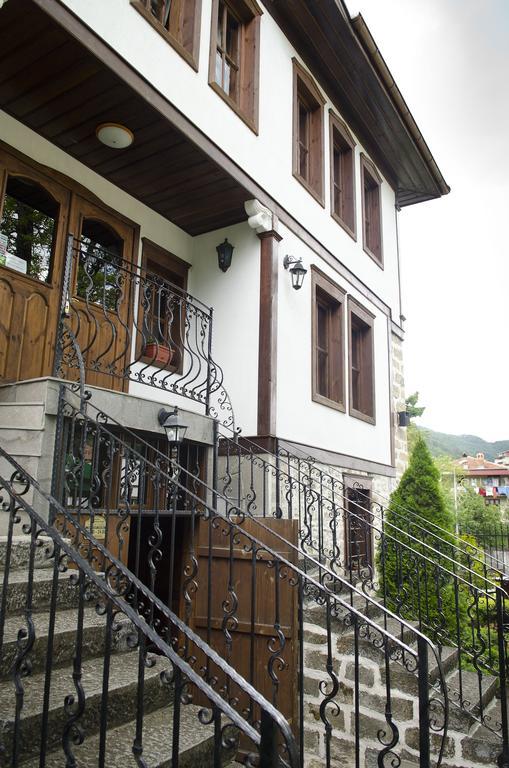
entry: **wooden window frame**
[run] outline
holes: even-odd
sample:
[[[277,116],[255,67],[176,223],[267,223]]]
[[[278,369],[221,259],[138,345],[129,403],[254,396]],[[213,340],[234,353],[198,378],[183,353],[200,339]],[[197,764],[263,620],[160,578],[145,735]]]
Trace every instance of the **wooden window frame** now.
[[[330,168],[331,216],[356,242],[357,238],[356,229],[356,194],[355,171],[355,142],[345,123],[330,110],[329,115]],[[334,155],[338,137],[341,144],[340,151],[343,156],[342,165],[342,176],[349,173],[350,177],[346,179],[343,189],[340,193],[342,197],[342,208],[347,210],[343,215],[335,209],[335,188],[336,184]]]
[[[382,270],[384,268],[383,253],[382,211],[382,197],[381,193],[382,185],[382,178],[371,161],[361,152],[360,162],[361,168],[362,217],[363,243],[363,249]],[[379,230],[378,235],[378,242],[373,250],[368,243],[367,220],[367,208],[370,202],[366,200],[366,195],[365,190],[366,184],[365,177],[367,173],[377,189],[378,209],[377,217]]]
[[[258,134],[259,112],[259,83],[260,23],[262,10],[255,0],[212,0],[211,32],[209,60],[209,85],[228,105],[257,136]],[[237,20],[240,26],[239,35],[240,45],[239,49],[238,92],[237,100],[233,98],[215,81],[215,71],[216,53],[218,45],[217,34],[218,14],[221,1]]]
[[[375,370],[374,343],[374,326],[375,316],[349,295],[347,308],[348,316],[348,345],[349,411],[349,415],[374,425],[376,423]],[[355,323],[361,323],[369,329],[369,347],[363,350],[363,358],[360,370],[360,378],[361,398],[365,406],[358,409],[353,406],[353,375],[352,362],[353,358],[352,341],[352,332]]]
[[[188,274],[191,265],[155,243],[146,237],[142,237],[142,271],[144,274],[152,272],[173,283],[184,292],[187,292]],[[183,356],[181,353],[176,364],[172,362],[164,367],[171,372],[180,374],[183,370]],[[146,358],[142,353],[142,339],[139,337],[137,352],[137,357],[141,359],[141,362],[149,363],[151,358]],[[142,309],[140,305],[138,310],[140,327],[143,321],[142,316]],[[175,276],[183,283],[179,286],[171,277]],[[186,318],[181,318],[180,323],[184,322]]]
[[[156,19],[146,5],[146,0],[130,0],[131,6],[143,16],[151,25],[174,49],[197,73],[199,66],[199,52],[201,17],[201,6],[202,0],[193,0],[192,14],[188,13],[192,18],[192,31],[190,37],[190,44],[186,45],[174,34],[163,26],[163,24]],[[184,0],[177,0],[178,6],[180,9]],[[184,24],[189,23],[189,19],[184,21]]]
[[[324,193],[324,165],[323,161],[324,149],[323,129],[325,100],[318,87],[312,78],[294,57],[293,60],[293,175],[317,201],[321,206],[325,208]],[[302,176],[300,172],[299,108],[302,103],[310,115],[309,140],[309,180]]]
[[[318,403],[342,412],[346,412],[345,395],[344,310],[346,293],[321,271],[312,265],[311,271],[312,287],[312,400]],[[340,325],[335,334],[329,330],[328,347],[327,352],[330,363],[328,374],[328,389],[331,396],[327,396],[318,391],[318,331],[317,312],[320,299],[329,305]]]

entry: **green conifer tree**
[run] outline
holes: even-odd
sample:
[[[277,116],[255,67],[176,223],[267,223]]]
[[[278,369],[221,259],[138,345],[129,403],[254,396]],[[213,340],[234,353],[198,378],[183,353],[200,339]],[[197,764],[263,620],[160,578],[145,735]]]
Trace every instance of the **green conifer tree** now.
[[[439,472],[423,438],[419,434],[413,448],[408,466],[390,500],[384,519],[384,532],[377,553],[377,564],[380,587],[388,606],[404,618],[420,621],[423,627],[441,634],[447,631],[447,625],[455,624],[454,597],[450,578],[447,574],[446,543],[439,553],[432,553],[426,545],[431,543],[422,536],[419,528],[411,523],[412,517],[405,514],[407,510],[444,529],[452,535],[454,530],[454,521],[441,489]],[[447,541],[447,532],[443,535]]]

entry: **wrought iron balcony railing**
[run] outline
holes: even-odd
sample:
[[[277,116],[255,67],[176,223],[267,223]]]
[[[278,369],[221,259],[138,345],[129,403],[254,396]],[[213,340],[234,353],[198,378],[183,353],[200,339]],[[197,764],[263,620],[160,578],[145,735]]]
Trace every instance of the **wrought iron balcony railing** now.
[[[152,387],[190,399],[203,406],[206,413],[219,418],[225,423],[233,424],[233,412],[228,395],[223,385],[223,372],[212,356],[213,310],[184,290],[161,277],[122,259],[117,255],[70,235],[67,244],[60,322],[55,360],[55,375],[93,385],[122,390],[131,382]]]

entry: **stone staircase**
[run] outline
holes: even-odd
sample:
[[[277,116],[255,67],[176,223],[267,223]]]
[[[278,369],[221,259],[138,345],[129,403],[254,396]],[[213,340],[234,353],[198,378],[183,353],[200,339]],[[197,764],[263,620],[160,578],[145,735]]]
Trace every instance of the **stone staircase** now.
[[[107,708],[106,755],[104,765],[110,768],[135,768],[138,764],[132,751],[136,728],[139,653],[128,642],[132,627],[125,614],[118,614],[115,619],[110,660]],[[33,593],[35,641],[28,654],[29,666],[21,680],[24,691],[18,739],[19,749],[17,765],[38,768],[48,647],[51,587],[53,575],[52,560],[45,560],[43,549],[38,547],[33,580]],[[51,654],[51,687],[49,696],[46,768],[61,768],[65,763],[62,738],[69,715],[64,704],[67,696],[77,697],[73,679],[73,662],[76,652],[78,609],[78,587],[70,577],[72,569],[59,575],[57,591],[53,648]],[[3,653],[0,662],[0,766],[11,765],[16,703],[14,668],[20,647],[25,643],[27,625],[24,617],[28,580],[28,549],[26,537],[19,536],[14,539],[7,599]],[[84,607],[82,641],[82,684],[86,695],[84,712],[78,720],[84,731],[84,743],[72,745],[78,768],[97,767],[102,705],[106,631],[106,617],[97,613],[93,598]],[[151,768],[167,768],[171,765],[173,718],[173,687],[161,679],[161,673],[168,669],[169,661],[153,654],[145,669],[143,695],[143,758]],[[189,704],[181,707],[180,720],[179,765],[183,768],[213,765],[213,727],[201,724],[197,718],[200,707]],[[6,547],[4,537],[0,542],[0,566],[4,567]],[[67,709],[75,711],[78,703],[68,703]]]
[[[323,699],[322,681],[326,681],[330,690],[330,681],[325,671],[327,658],[327,635],[324,611],[313,603],[305,600],[304,649],[305,741],[305,768],[320,768],[324,763],[325,749],[322,729],[317,727],[320,720],[319,706]],[[338,618],[332,618],[333,668],[339,682],[339,690],[334,700],[339,704],[339,713],[329,707],[329,719],[332,723],[331,764],[335,768],[349,768],[355,764],[355,752],[353,719],[355,715],[354,692],[354,631]],[[384,713],[386,698],[386,682],[385,659],[383,652],[367,639],[360,637],[359,642],[359,715],[361,740],[361,768],[376,768],[380,747],[377,734],[386,728]],[[443,754],[442,768],[477,768],[496,765],[502,748],[502,740],[465,711],[451,704],[449,712],[449,727]],[[415,768],[419,765],[418,694],[418,677],[395,661],[390,661],[391,707],[399,729],[399,740],[395,752],[401,760],[401,768]],[[487,675],[482,678],[482,696],[486,714],[499,721],[500,702],[497,696],[496,678]],[[441,661],[447,687],[457,691],[457,648],[443,648]],[[478,674],[463,670],[463,697],[474,705],[479,701]],[[411,632],[401,634],[399,622],[389,620],[385,629],[412,647]],[[439,675],[434,654],[429,655],[429,683],[435,682]],[[436,761],[441,739],[439,733],[431,736],[431,753]],[[374,605],[370,611],[370,618],[382,628],[382,614]],[[365,600],[354,600],[354,606],[365,612]]]

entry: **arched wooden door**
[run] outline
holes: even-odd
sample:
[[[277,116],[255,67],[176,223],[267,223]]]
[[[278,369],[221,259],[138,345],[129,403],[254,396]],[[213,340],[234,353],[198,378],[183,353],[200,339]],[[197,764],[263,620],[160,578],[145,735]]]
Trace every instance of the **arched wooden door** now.
[[[100,207],[76,195],[71,205],[70,230],[76,237],[71,278],[71,324],[84,359],[88,384],[115,390],[127,389],[127,381],[124,375],[131,354],[131,334],[135,285],[131,273],[135,236],[134,227]],[[65,377],[76,378],[77,372],[68,369]]]
[[[69,197],[68,191],[57,183],[0,149],[0,382],[11,382],[52,375],[60,300]]]

